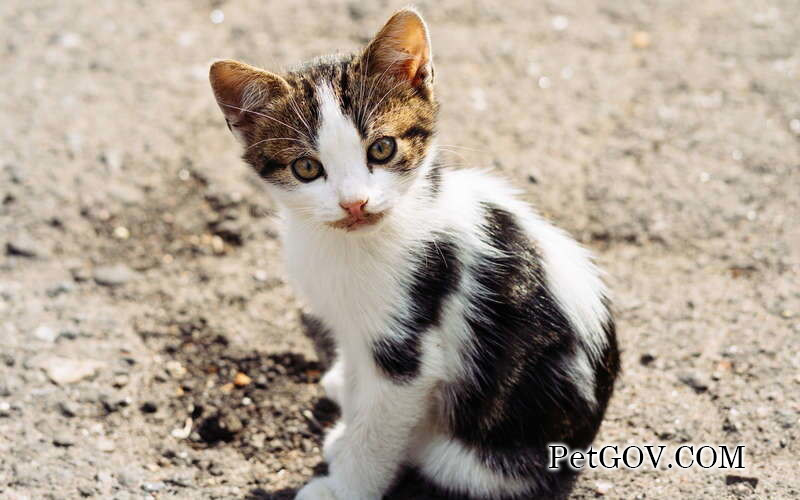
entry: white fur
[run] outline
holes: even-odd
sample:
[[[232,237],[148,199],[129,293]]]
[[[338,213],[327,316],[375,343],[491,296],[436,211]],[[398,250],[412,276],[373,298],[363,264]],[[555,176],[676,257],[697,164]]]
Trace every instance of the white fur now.
[[[599,356],[606,342],[601,330],[608,315],[601,301],[605,289],[587,252],[565,234],[537,216],[529,206],[516,200],[514,190],[485,172],[473,170],[444,171],[440,195],[432,202],[420,180],[430,166],[433,152],[411,181],[380,168],[370,173],[366,165],[366,147],[351,120],[343,114],[331,87],[318,88],[322,121],[318,133],[319,156],[328,176],[290,190],[274,189],[285,222],[284,247],[290,281],[335,334],[340,357],[322,382],[325,391],[342,406],[343,418],[326,439],[323,453],[330,466],[330,476],[313,480],[299,492],[297,499],[380,500],[404,463],[412,462],[443,487],[482,495],[523,493],[537,488],[533,481],[505,478],[485,467],[475,453],[459,442],[431,428],[427,420],[437,387],[465,375],[465,368],[459,361],[464,348],[472,345],[466,321],[471,295],[483,293],[468,275],[463,283],[464,291],[452,295],[444,304],[441,325],[424,334],[420,374],[407,384],[397,384],[380,372],[372,357],[371,344],[382,335],[406,336],[393,318],[409,311],[404,285],[411,277],[415,263],[409,259],[410,249],[436,232],[446,232],[457,244],[464,265],[491,250],[482,233],[480,202],[491,202],[515,214],[542,255],[548,286],[580,337],[580,348],[563,372],[581,382],[579,388],[586,401],[594,403],[594,380],[590,362]],[[346,215],[338,203],[369,198],[367,209],[387,213],[375,227],[350,233],[326,225]]]
[[[442,434],[436,434],[428,437],[420,448],[414,451],[414,460],[428,477],[437,478],[437,483],[450,487],[452,491],[470,494],[476,496],[491,496],[501,492],[508,494],[520,494],[532,491],[536,485],[524,480],[505,477],[486,468],[474,452],[456,440]]]

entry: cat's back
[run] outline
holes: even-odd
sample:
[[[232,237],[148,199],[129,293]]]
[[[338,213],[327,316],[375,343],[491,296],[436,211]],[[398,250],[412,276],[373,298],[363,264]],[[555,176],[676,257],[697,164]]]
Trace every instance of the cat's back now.
[[[529,420],[537,421],[557,419],[568,407],[589,419],[583,425],[574,425],[592,435],[604,410],[618,366],[613,320],[609,310],[608,292],[588,251],[566,233],[538,215],[532,207],[520,199],[520,193],[501,178],[487,171],[466,169],[442,171],[442,204],[449,208],[452,224],[460,235],[460,256],[469,277],[464,290],[469,302],[466,318],[472,337],[466,360],[473,373],[470,381],[456,390],[462,397],[454,398],[453,405],[462,408],[485,408],[483,417],[473,412],[462,422],[453,422],[459,433],[481,441],[491,435],[502,446],[508,429]],[[494,421],[495,417],[506,412],[515,401],[523,401],[543,391],[554,391],[549,400],[557,402],[551,413],[540,407],[532,413],[523,403],[513,418]],[[557,421],[552,421],[553,429],[563,427]],[[452,408],[450,414],[459,415],[458,408]],[[586,437],[576,436],[577,441],[584,441]]]

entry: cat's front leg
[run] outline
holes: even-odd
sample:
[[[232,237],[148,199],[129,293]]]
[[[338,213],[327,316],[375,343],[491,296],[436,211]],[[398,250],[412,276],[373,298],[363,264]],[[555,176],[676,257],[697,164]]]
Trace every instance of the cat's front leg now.
[[[340,423],[334,430],[338,435],[330,442],[326,439],[326,458],[330,458],[328,477],[314,479],[299,492],[296,498],[300,500],[332,499],[341,500],[380,500],[391,485],[405,457],[412,431],[419,423],[427,411],[426,405],[433,384],[422,377],[409,381],[395,381],[380,373],[375,373],[369,377],[360,377],[357,389],[352,395],[349,406],[343,414],[344,424]]]

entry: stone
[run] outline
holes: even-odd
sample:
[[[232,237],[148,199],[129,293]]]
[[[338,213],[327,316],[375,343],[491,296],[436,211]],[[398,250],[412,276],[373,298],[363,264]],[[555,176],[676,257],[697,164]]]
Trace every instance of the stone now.
[[[112,170],[117,171],[122,167],[123,161],[123,156],[121,152],[113,149],[110,149],[103,152],[100,157],[100,160]]]
[[[640,357],[639,361],[642,366],[648,366],[652,364],[656,359],[657,358],[653,355],[648,353],[643,353]]]
[[[700,394],[706,392],[709,387],[709,382],[702,374],[696,373],[683,373],[678,377],[681,382],[693,389],[696,393]]]
[[[72,446],[76,444],[76,440],[73,434],[67,431],[63,431],[56,434],[53,438],[53,444],[60,447],[68,447]]]
[[[195,482],[195,473],[192,471],[188,471],[175,474],[168,481],[169,483],[179,487],[191,487]]]
[[[244,387],[250,384],[253,380],[248,375],[242,372],[237,372],[234,378],[233,382],[235,386],[240,387]]]
[[[244,238],[244,230],[240,223],[233,220],[227,220],[214,226],[214,233],[225,241],[233,245],[240,246],[243,244]]]
[[[157,492],[161,490],[166,486],[164,482],[158,481],[156,482],[144,482],[141,486],[142,490],[150,493]]]
[[[54,298],[62,294],[70,293],[75,287],[73,283],[67,282],[61,282],[45,290],[48,297]]]
[[[140,410],[144,413],[152,414],[153,413],[157,412],[158,408],[158,406],[153,402],[149,401],[145,401],[140,407]]]
[[[91,280],[91,275],[88,270],[82,267],[75,267],[71,269],[70,268],[70,272],[74,281],[79,282],[83,282]]]
[[[101,471],[96,474],[95,478],[98,483],[105,484],[109,484],[112,480],[112,476],[110,472],[106,471]]]
[[[42,361],[40,365],[43,369],[50,380],[59,385],[71,384],[90,377],[94,375],[102,365],[101,362],[93,360],[77,360],[60,357],[50,357]]]
[[[648,32],[642,31],[637,31],[633,33],[631,39],[631,43],[634,48],[639,49],[645,49],[649,48],[652,42],[651,36]]]
[[[606,481],[600,480],[595,482],[595,491],[600,495],[605,495],[614,487],[613,483]]]
[[[58,337],[58,332],[53,328],[47,325],[39,325],[34,331],[34,336],[39,340],[49,343],[53,343]]]
[[[131,469],[132,470],[122,470],[117,473],[117,479],[120,485],[129,488],[137,488],[141,482],[141,477],[142,475],[139,471]]]
[[[733,485],[744,484],[751,486],[754,491],[758,484],[759,480],[758,478],[735,475],[730,474],[725,476],[725,484],[729,486]]]
[[[77,416],[79,411],[78,405],[71,401],[66,400],[58,403],[58,409],[62,415],[69,418]]]
[[[168,373],[174,378],[179,379],[183,377],[187,372],[186,368],[179,362],[174,360],[170,360],[165,363],[165,368]]]
[[[94,270],[93,275],[95,282],[100,285],[112,287],[121,286],[137,277],[137,273],[124,264],[117,264],[115,265],[98,267]]]
[[[95,495],[96,494],[96,490],[94,487],[90,486],[83,485],[78,487],[78,491],[81,496],[86,497],[91,497]]]
[[[38,244],[34,240],[27,236],[20,235],[6,243],[6,250],[8,255],[32,258],[41,255],[41,249]]]
[[[97,440],[95,444],[98,450],[107,453],[115,451],[115,443],[109,438],[102,437]]]
[[[2,401],[0,401],[0,418],[7,417],[9,417],[11,413],[11,406],[8,402]]]

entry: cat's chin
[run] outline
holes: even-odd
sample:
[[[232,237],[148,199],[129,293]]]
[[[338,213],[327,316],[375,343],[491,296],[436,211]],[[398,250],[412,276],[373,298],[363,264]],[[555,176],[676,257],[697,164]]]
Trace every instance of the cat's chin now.
[[[385,216],[385,212],[379,213],[371,213],[362,218],[345,218],[327,224],[333,228],[352,233],[367,234],[376,230],[381,224]]]

